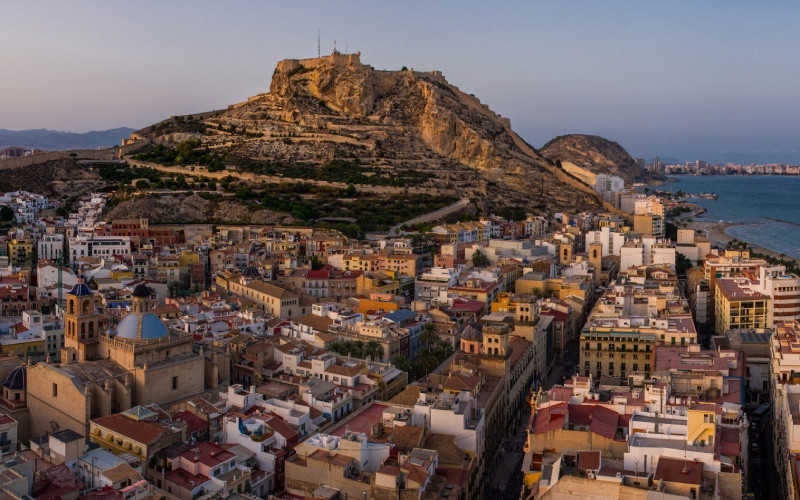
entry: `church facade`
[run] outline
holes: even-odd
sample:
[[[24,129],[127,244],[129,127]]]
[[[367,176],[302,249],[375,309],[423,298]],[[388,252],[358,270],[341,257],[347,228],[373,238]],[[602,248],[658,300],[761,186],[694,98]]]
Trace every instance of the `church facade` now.
[[[68,429],[88,436],[90,419],[127,410],[134,406],[155,403],[161,405],[176,402],[204,391],[206,387],[206,366],[215,363],[207,363],[203,353],[194,353],[191,334],[171,331],[150,310],[150,291],[142,283],[134,289],[132,309],[113,330],[104,331],[106,318],[97,312],[94,303],[96,297],[80,278],[67,297],[65,320],[65,344],[61,354],[61,363],[42,362],[28,367],[27,402],[30,412],[31,436]]]

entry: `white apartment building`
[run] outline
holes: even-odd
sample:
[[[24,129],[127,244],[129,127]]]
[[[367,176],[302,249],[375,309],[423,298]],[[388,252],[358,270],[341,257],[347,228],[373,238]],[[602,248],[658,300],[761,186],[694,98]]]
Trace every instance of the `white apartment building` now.
[[[614,199],[613,194],[619,192],[624,191],[625,187],[625,184],[623,179],[617,176],[613,176],[605,174],[597,174],[596,179],[595,190],[602,196],[604,200],[611,202]]]
[[[612,230],[612,228],[606,226],[594,231],[585,232],[585,251],[589,252],[590,245],[594,243],[600,243],[602,248],[602,257],[613,255],[619,256],[621,249],[625,242],[625,234]]]
[[[466,452],[480,456],[483,450],[485,435],[485,416],[483,410],[478,404],[477,398],[467,391],[462,391],[459,395],[445,393],[435,394],[421,393],[409,417],[410,425],[427,428],[431,432],[453,435],[455,445]],[[391,417],[393,425],[403,425],[403,415],[401,409],[396,414],[384,415],[384,419]]]
[[[46,234],[38,241],[38,256],[41,259],[56,260],[63,256],[64,242],[64,236],[61,234]]]
[[[70,261],[73,262],[83,257],[91,256],[105,258],[115,255],[131,255],[131,246],[129,237],[105,236],[93,236],[77,236],[69,239],[69,243]]]
[[[659,239],[655,237],[644,237],[640,239],[629,240],[625,243],[620,250],[620,269],[623,270],[644,265],[663,265],[675,270],[676,250],[674,243],[667,239]]]
[[[439,296],[441,292],[446,292],[451,286],[455,286],[458,281],[458,274],[456,270],[452,269],[438,267],[434,267],[428,272],[422,274],[415,282],[415,300],[424,300],[427,304],[433,299]]]

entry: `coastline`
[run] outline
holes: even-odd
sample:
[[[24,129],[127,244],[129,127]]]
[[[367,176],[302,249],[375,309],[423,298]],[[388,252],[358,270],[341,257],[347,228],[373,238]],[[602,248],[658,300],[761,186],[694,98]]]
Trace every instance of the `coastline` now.
[[[737,238],[735,238],[727,233],[727,228],[744,225],[749,225],[753,223],[727,222],[715,222],[695,221],[688,224],[686,226],[703,233],[708,237],[713,247],[719,242],[726,244]],[[754,252],[770,256],[778,259],[791,260],[800,265],[800,258],[796,258],[784,254],[782,258],[780,253],[746,241]]]

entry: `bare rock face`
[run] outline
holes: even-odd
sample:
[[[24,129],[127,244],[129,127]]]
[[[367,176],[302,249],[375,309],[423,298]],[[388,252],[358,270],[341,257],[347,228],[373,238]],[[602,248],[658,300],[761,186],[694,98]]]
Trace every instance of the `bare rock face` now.
[[[547,158],[553,161],[567,161],[592,172],[613,175],[623,178],[627,182],[634,182],[640,174],[638,167],[633,159],[622,146],[617,143],[595,135],[571,134],[557,137],[541,148],[540,152]]]
[[[289,99],[299,93],[305,93],[325,102],[328,107],[347,116],[358,117],[366,116],[373,106],[375,99],[375,85],[374,70],[370,67],[361,64],[357,54],[349,55],[336,54],[329,57],[309,60],[285,60],[280,62],[276,68],[270,88],[270,93]]]

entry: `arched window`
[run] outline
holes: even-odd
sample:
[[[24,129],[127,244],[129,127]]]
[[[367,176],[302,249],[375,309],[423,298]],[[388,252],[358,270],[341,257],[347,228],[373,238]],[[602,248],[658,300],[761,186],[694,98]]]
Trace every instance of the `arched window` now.
[[[70,299],[69,304],[69,314],[75,314],[75,301],[74,299]]]
[[[83,308],[83,315],[88,315],[90,311],[90,301],[88,300],[84,300],[82,310]]]
[[[88,332],[90,337],[94,335],[94,325],[93,321],[90,321],[89,324],[88,328]]]
[[[80,338],[83,339],[85,338],[86,334],[86,325],[87,324],[83,323],[81,325],[81,333]]]

